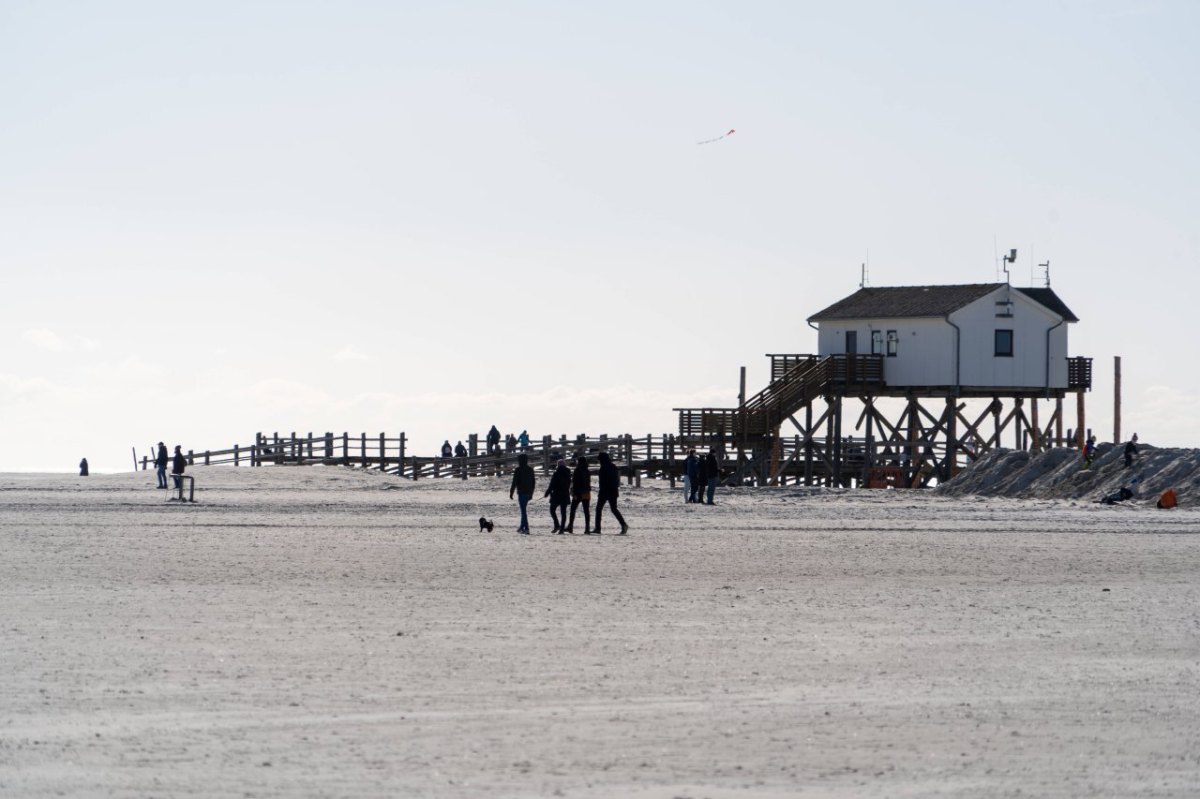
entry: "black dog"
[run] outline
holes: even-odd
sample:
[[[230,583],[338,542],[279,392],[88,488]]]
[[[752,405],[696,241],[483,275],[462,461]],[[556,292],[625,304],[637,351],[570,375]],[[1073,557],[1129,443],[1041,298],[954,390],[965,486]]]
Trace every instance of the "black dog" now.
[[[492,533],[494,526],[492,522],[481,516],[479,520],[480,528],[481,533],[485,530]]]

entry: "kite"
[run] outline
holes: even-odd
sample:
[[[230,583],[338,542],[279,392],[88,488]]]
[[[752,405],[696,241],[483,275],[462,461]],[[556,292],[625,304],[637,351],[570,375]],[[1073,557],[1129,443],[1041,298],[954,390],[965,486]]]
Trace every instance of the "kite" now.
[[[735,129],[730,129],[728,132],[718,137],[697,142],[697,145],[704,145],[721,141],[732,135],[736,132]]]

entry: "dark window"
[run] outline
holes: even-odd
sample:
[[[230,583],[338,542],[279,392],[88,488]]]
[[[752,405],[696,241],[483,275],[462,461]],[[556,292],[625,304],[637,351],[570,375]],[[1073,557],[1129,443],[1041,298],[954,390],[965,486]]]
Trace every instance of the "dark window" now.
[[[857,354],[857,331],[846,331],[845,344],[846,354]]]
[[[871,355],[881,355],[883,352],[883,332],[875,329],[871,334]]]
[[[1014,352],[1013,341],[1013,330],[1009,329],[997,329],[995,332],[995,349],[994,353],[996,357],[1013,357]]]
[[[886,355],[889,357],[893,357],[897,356],[898,350],[898,333],[894,330],[889,330],[887,333],[887,348]]]

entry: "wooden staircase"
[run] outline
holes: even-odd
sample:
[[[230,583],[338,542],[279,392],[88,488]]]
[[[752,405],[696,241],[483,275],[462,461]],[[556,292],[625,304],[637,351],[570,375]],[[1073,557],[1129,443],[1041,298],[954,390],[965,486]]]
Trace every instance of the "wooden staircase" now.
[[[761,391],[749,398],[738,408],[674,409],[679,412],[679,432],[682,439],[692,442],[717,441],[736,443],[750,443],[776,435],[783,421],[821,396],[883,386],[883,355],[834,355],[823,357],[812,355],[772,355],[771,382]]]

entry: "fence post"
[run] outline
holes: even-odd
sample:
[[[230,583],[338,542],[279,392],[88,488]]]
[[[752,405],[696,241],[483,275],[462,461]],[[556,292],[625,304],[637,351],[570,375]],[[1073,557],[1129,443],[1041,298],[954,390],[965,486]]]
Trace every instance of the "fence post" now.
[[[210,465],[210,451],[206,450],[204,454],[204,465]]]
[[[239,445],[235,443],[233,446],[234,466],[239,466],[239,461],[240,457],[239,452]]]
[[[262,436],[261,432],[255,432],[255,441],[251,451],[251,467],[257,467],[260,465],[258,455],[261,451]]]
[[[349,465],[348,444],[348,432],[344,432],[342,438],[343,450],[342,465]]]
[[[368,462],[366,446],[366,434],[364,432],[360,434],[360,450],[361,464],[364,469],[368,466]]]
[[[380,463],[379,467],[381,471],[386,471],[386,438],[385,433],[381,432],[379,435],[379,453]]]
[[[148,457],[144,455],[142,461],[142,471],[146,471],[147,469],[148,461]]]
[[[403,477],[405,468],[405,461],[406,437],[404,432],[400,432],[399,437],[399,461],[398,476]]]
[[[550,454],[553,438],[548,434],[543,436],[542,446],[543,450],[543,471],[546,475],[550,473]]]
[[[633,446],[633,440],[631,434],[626,433],[624,445],[627,467],[627,485],[632,485],[634,481]]]
[[[187,456],[187,463],[189,466],[194,465],[193,451],[189,449]]]
[[[295,430],[291,432],[290,450],[292,458],[295,459],[301,454],[298,450],[298,444]]]
[[[313,456],[313,445],[314,439],[313,434],[310,430],[307,435],[307,439],[306,443],[307,453],[306,458],[311,460]]]

